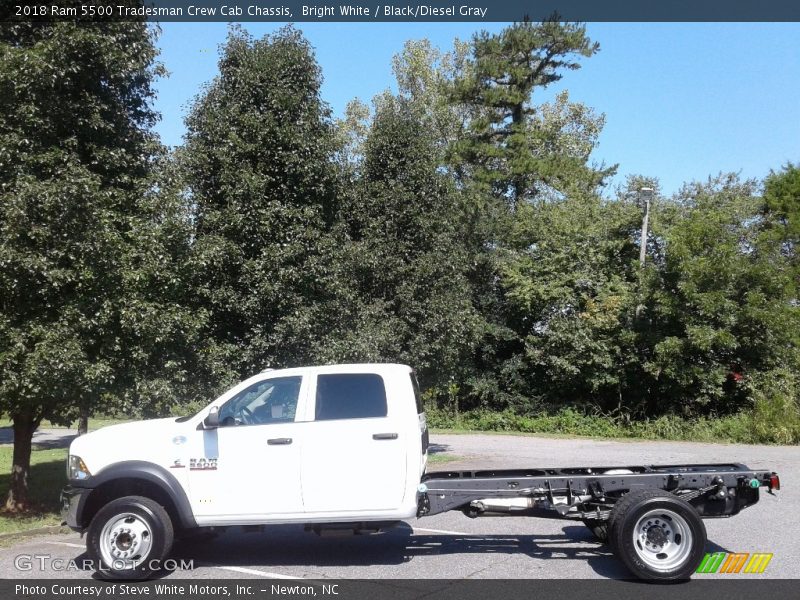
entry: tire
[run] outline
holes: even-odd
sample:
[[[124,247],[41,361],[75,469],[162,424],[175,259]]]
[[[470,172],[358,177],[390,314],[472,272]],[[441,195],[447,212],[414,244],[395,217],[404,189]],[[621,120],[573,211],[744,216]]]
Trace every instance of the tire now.
[[[689,579],[698,567],[704,556],[707,537],[704,524],[697,512],[689,503],[673,495],[658,489],[642,489],[629,492],[614,505],[609,525],[609,541],[612,551],[635,576],[641,579],[668,581]]]
[[[583,519],[583,523],[588,527],[597,541],[604,543],[608,543],[609,524],[609,520],[593,519]]]
[[[118,579],[145,579],[158,570],[161,562],[171,550],[174,538],[173,525],[166,511],[161,505],[149,498],[138,496],[128,496],[113,500],[99,510],[92,520],[88,530],[87,543],[87,551],[97,567],[98,575],[103,578]]]

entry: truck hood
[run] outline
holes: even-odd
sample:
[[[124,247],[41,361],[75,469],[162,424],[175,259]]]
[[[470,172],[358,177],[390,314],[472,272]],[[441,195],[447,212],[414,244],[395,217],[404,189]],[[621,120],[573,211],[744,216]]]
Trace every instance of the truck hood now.
[[[140,421],[109,426],[78,437],[70,445],[69,454],[81,457],[93,475],[104,466],[118,460],[144,460],[166,446],[173,444],[173,439],[185,432],[185,424],[176,422],[174,417]]]

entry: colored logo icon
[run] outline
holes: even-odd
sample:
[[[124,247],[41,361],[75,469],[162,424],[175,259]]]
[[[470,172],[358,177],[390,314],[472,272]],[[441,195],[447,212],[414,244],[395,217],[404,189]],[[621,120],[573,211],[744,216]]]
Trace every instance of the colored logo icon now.
[[[773,553],[734,553],[716,552],[706,554],[698,568],[696,573],[707,574],[713,573],[728,574],[751,573],[763,573],[772,559]]]

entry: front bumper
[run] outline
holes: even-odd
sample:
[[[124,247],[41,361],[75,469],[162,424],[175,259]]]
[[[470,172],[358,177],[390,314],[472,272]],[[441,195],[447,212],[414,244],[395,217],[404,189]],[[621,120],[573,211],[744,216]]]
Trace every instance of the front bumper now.
[[[68,485],[62,489],[60,496],[61,514],[61,524],[66,525],[72,529],[80,532],[85,529],[81,522],[80,517],[83,511],[84,504],[90,490],[83,488],[78,488]]]

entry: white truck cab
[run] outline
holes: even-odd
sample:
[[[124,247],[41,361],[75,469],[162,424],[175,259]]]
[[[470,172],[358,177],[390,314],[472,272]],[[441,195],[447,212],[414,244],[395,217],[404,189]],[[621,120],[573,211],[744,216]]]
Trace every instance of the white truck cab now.
[[[411,367],[397,364],[351,364],[271,370],[255,375],[230,389],[194,416],[153,420],[110,426],[75,439],[69,448],[68,485],[61,496],[67,525],[78,531],[88,531],[87,548],[109,575],[124,577],[147,576],[149,560],[162,558],[171,548],[173,531],[200,527],[281,523],[361,523],[396,521],[416,516],[418,505],[417,490],[426,467],[428,433],[417,384]]]

